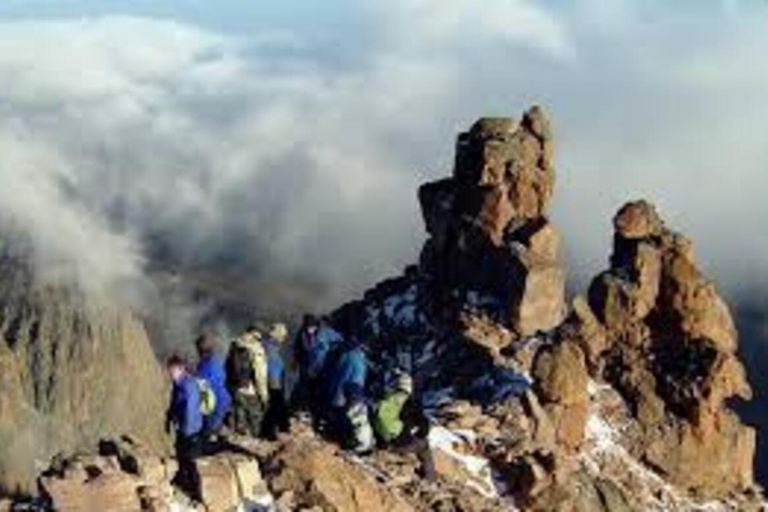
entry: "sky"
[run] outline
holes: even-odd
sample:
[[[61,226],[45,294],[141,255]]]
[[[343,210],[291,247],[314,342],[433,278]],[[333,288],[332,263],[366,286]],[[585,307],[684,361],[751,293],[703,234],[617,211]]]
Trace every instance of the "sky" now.
[[[424,235],[416,199],[418,184],[450,174],[455,135],[483,115],[519,116],[530,104],[541,104],[551,116],[556,136],[558,181],[552,216],[564,234],[570,273],[577,288],[607,264],[612,215],[624,201],[643,196],[656,203],[670,225],[693,237],[704,267],[732,294],[764,282],[768,272],[768,187],[765,124],[768,114],[768,3],[760,1],[556,0],[392,0],[385,2],[317,1],[87,0],[4,0],[0,12],[0,222],[32,238],[40,275],[49,280],[73,273],[90,287],[112,287],[142,279],[151,261],[224,270],[261,279],[309,279],[328,283],[331,300],[349,297],[416,260]]]

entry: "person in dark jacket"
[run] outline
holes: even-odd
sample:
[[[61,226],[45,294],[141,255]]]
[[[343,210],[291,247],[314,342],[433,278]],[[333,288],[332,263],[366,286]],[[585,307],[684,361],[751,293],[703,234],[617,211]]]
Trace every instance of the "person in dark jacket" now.
[[[264,420],[263,434],[268,439],[275,440],[278,433],[287,433],[290,428],[289,414],[286,396],[286,374],[283,353],[283,347],[288,337],[288,329],[283,323],[276,323],[271,328],[263,341],[263,345],[267,355],[269,397],[267,410]]]
[[[211,334],[207,333],[202,335],[197,339],[196,346],[199,356],[197,368],[197,377],[206,380],[215,394],[215,407],[212,413],[204,417],[203,434],[207,441],[219,435],[226,416],[230,410],[232,402],[231,395],[227,389],[226,380],[225,361],[215,350],[215,337]]]
[[[429,444],[430,423],[423,411],[420,400],[414,395],[413,379],[409,374],[400,374],[391,388],[377,404],[374,422],[374,430],[382,446],[402,453],[415,453],[421,463],[421,477],[432,483],[437,479],[434,460]]]
[[[233,404],[230,420],[230,424],[234,431],[241,435],[248,435],[256,438],[262,436],[265,413],[269,399],[268,366],[268,361],[261,334],[254,324],[248,327],[242,335],[232,342],[226,364],[228,387],[233,398]]]
[[[195,460],[202,455],[203,447],[203,440],[202,436],[203,422],[200,399],[200,393],[197,381],[187,370],[186,362],[180,356],[172,356],[167,362],[167,369],[172,381],[172,392],[166,422],[166,429],[170,432],[172,426],[175,427],[175,450],[179,469],[175,479],[181,489],[186,489],[190,497],[198,502],[202,502],[200,479]]]

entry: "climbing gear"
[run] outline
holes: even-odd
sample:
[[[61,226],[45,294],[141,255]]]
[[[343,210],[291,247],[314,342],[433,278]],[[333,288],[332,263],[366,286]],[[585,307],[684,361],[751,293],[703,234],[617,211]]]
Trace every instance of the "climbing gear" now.
[[[216,410],[216,396],[212,387],[208,380],[201,378],[195,378],[198,387],[200,398],[200,411],[203,416],[210,416]]]

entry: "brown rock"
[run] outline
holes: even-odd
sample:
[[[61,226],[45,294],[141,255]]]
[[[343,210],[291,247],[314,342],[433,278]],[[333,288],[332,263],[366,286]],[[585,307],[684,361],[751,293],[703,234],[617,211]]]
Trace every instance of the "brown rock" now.
[[[565,273],[561,266],[540,260],[533,255],[522,253],[518,255],[515,278],[516,283],[513,289],[513,294],[511,302],[511,322],[514,329],[522,336],[527,336],[540,331],[547,331],[553,329],[563,321],[566,312],[565,297]]]
[[[755,433],[753,429],[741,425],[738,419],[730,413],[722,413],[712,426],[712,430],[703,430],[685,423],[669,429],[648,446],[646,454],[648,461],[661,471],[673,484],[704,498],[711,498],[725,495],[731,492],[741,492],[751,487],[754,483],[752,470],[755,445]]]
[[[111,472],[96,476],[88,481],[78,481],[51,479],[42,479],[41,484],[46,494],[51,500],[56,510],[69,511],[108,510],[118,512],[135,512],[141,509],[138,489],[141,483],[137,477],[123,473]]]
[[[605,329],[591,310],[585,297],[577,296],[573,301],[570,315],[558,330],[558,338],[563,341],[570,341],[576,343],[581,349],[589,365],[591,373],[598,370],[602,355],[609,345]]]
[[[617,235],[627,239],[640,239],[661,234],[664,225],[653,205],[645,201],[641,200],[625,204],[619,211],[614,219],[614,227]]]
[[[587,389],[588,373],[583,353],[575,343],[566,342],[542,348],[537,356],[534,366],[533,374],[537,391],[545,402],[558,403],[566,406],[584,403],[588,401]]]
[[[59,452],[69,453],[90,446],[101,438],[129,434],[162,450],[166,443],[163,425],[167,396],[167,385],[142,324],[130,311],[106,297],[88,294],[73,285],[41,287],[34,282],[28,268],[21,262],[4,259],[0,253],[0,408],[0,486],[35,493],[38,461],[46,461]]]
[[[351,464],[337,454],[336,449],[328,445],[313,442],[307,443],[294,442],[283,446],[275,456],[273,463],[278,472],[270,475],[270,486],[273,493],[280,496],[291,490],[295,493],[293,497],[297,509],[316,507],[329,511],[370,512],[396,510],[406,512],[412,510],[411,506],[394,492],[379,484],[367,473],[360,468]]]

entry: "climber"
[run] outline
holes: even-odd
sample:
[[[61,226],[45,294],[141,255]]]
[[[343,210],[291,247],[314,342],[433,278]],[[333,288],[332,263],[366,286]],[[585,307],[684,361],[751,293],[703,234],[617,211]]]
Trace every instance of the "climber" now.
[[[175,426],[175,450],[179,469],[175,479],[180,488],[186,489],[192,499],[201,502],[201,490],[200,477],[195,460],[203,454],[203,439],[202,435],[203,421],[201,409],[199,388],[195,378],[188,372],[186,363],[181,357],[174,355],[167,360],[167,369],[172,381],[172,394],[166,418],[166,429],[170,434],[171,426]]]
[[[262,343],[262,335],[255,326],[250,326],[231,345],[227,359],[227,385],[233,397],[233,406],[230,420],[232,428],[239,434],[257,437],[261,435],[264,416],[269,401],[268,368],[267,354]]]
[[[332,348],[341,344],[343,337],[330,324],[327,319],[320,320],[311,315],[306,315],[295,346],[296,358],[299,368],[298,395],[296,399],[298,406],[308,408],[315,421],[323,416],[327,391],[322,378],[326,369],[326,360]]]
[[[307,354],[308,358],[307,363],[307,373],[310,379],[318,377],[324,370],[328,355],[333,349],[338,347],[344,340],[341,334],[332,326],[327,318],[322,318],[319,322],[313,336],[309,341]]]
[[[283,433],[288,432],[290,426],[289,419],[289,413],[286,401],[286,394],[287,390],[285,365],[283,357],[283,348],[288,337],[288,329],[283,323],[277,323],[272,326],[263,342],[267,357],[268,367],[268,382],[269,394],[267,408],[264,419],[263,432],[266,438],[274,440],[278,432]]]
[[[215,403],[213,410],[203,418],[203,437],[206,444],[219,436],[226,416],[231,408],[232,400],[226,385],[226,375],[223,358],[215,351],[216,343],[215,336],[210,333],[203,333],[196,341],[196,346],[199,356],[197,368],[197,377],[204,380],[213,392]]]
[[[324,408],[330,436],[338,439],[344,448],[360,453],[370,452],[373,448],[374,440],[368,416],[368,408],[365,402],[365,390],[367,374],[367,359],[362,344],[352,339],[335,345],[327,357],[327,369],[322,380],[327,384],[327,395],[323,403],[328,405]]]
[[[435,464],[428,440],[430,428],[429,420],[424,414],[420,399],[415,396],[414,391],[413,378],[406,373],[400,372],[393,384],[377,404],[374,417],[374,430],[381,446],[398,452],[409,453],[415,453],[421,463],[420,476],[433,483],[436,479]]]

